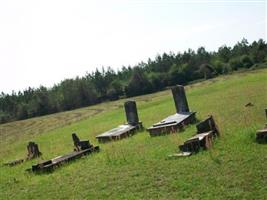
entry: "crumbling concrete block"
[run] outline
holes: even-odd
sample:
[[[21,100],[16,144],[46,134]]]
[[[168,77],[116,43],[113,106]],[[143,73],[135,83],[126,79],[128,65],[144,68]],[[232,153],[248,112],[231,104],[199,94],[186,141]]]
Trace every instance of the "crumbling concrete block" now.
[[[209,116],[208,118],[202,121],[198,124],[196,126],[197,130],[197,134],[185,141],[184,144],[179,146],[181,153],[171,155],[168,157],[182,157],[189,156],[194,153],[198,152],[201,149],[208,149],[212,147],[212,143],[214,139],[220,135],[219,132],[218,128],[212,116]]]

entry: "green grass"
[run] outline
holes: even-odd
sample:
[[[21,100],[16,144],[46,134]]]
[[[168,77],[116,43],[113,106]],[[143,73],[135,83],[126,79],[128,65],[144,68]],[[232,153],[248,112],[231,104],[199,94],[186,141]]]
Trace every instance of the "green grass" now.
[[[267,69],[253,71],[218,77],[218,78],[190,85],[186,88],[190,109],[197,112],[197,117],[200,121],[210,114],[214,115],[222,135],[215,143],[211,150],[201,152],[188,158],[172,159],[167,159],[167,155],[177,151],[177,147],[196,132],[195,125],[189,126],[184,132],[151,138],[146,131],[140,132],[132,137],[115,142],[100,144],[101,152],[87,156],[56,169],[53,173],[37,175],[24,171],[39,160],[29,161],[14,167],[0,166],[0,199],[267,199],[267,145],[255,143],[255,130],[262,128],[266,121],[263,109],[267,107]],[[71,133],[76,132],[81,139],[88,139],[96,145],[95,136],[107,130],[125,122],[123,106],[124,99],[72,111],[21,121],[0,125],[1,144],[0,149],[0,163],[19,158],[23,158],[26,154],[26,146],[28,141],[34,141],[38,143],[43,155],[42,159],[48,159],[72,151],[73,147]],[[170,90],[157,93],[134,98],[137,102],[139,117],[147,127],[167,116],[176,112]],[[249,101],[255,105],[251,107],[244,107]]]

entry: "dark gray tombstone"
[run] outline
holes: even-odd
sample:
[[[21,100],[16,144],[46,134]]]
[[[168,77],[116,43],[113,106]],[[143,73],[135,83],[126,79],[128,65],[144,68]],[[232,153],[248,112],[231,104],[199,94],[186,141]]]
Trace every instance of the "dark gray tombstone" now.
[[[125,102],[124,107],[125,107],[125,111],[128,124],[135,126],[135,125],[139,124],[139,120],[137,111],[136,102],[132,100]]]
[[[182,85],[178,85],[176,86],[171,89],[172,91],[173,96],[174,100],[177,113],[189,112],[189,108],[185,92],[184,87]]]

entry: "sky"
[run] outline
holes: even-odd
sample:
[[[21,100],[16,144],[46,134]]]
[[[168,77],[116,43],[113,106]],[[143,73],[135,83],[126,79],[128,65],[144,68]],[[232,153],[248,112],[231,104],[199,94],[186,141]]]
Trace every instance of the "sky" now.
[[[245,38],[250,42],[261,38],[266,41],[267,28],[266,24],[267,14],[267,0],[197,0],[93,0],[7,0],[0,0],[0,92],[11,93],[31,87],[38,87],[42,85],[50,87],[67,78],[74,78],[93,71],[97,68],[109,66],[115,70],[128,65],[134,66],[142,61],[146,62],[149,58],[153,59],[158,54],[165,52],[182,52],[190,48],[195,50],[202,45],[209,51],[214,51],[223,45],[233,46],[237,42]]]

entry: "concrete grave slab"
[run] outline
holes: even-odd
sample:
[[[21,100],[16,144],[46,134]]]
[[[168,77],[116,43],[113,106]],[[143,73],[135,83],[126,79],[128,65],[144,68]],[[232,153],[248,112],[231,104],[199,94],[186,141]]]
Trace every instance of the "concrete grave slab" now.
[[[172,88],[172,93],[176,109],[176,113],[172,115],[167,117],[159,122],[154,124],[146,130],[150,132],[150,136],[155,136],[162,135],[170,133],[172,133],[180,131],[184,128],[184,126],[195,122],[195,116],[196,112],[190,112],[185,92],[184,87],[180,85],[179,85]]]
[[[37,172],[50,172],[54,170],[55,168],[60,166],[64,163],[80,158],[85,155],[87,155],[94,152],[98,152],[100,150],[99,146],[94,146],[91,144],[90,144],[89,140],[84,141],[80,141],[78,137],[75,133],[71,135],[72,136],[74,143],[75,148],[74,151],[61,156],[58,156],[49,160],[44,161],[34,165],[33,164],[31,169],[28,169],[28,171]],[[81,146],[81,143],[85,143],[88,145],[84,146]]]
[[[114,140],[119,140],[126,137],[133,135],[137,130],[141,130],[143,128],[142,126],[142,122],[139,121],[136,104],[135,101],[128,101],[124,104],[127,121],[127,124],[121,125],[120,125],[116,128],[112,129],[97,136],[96,135],[96,139],[98,139],[98,141],[103,143],[106,142]]]

